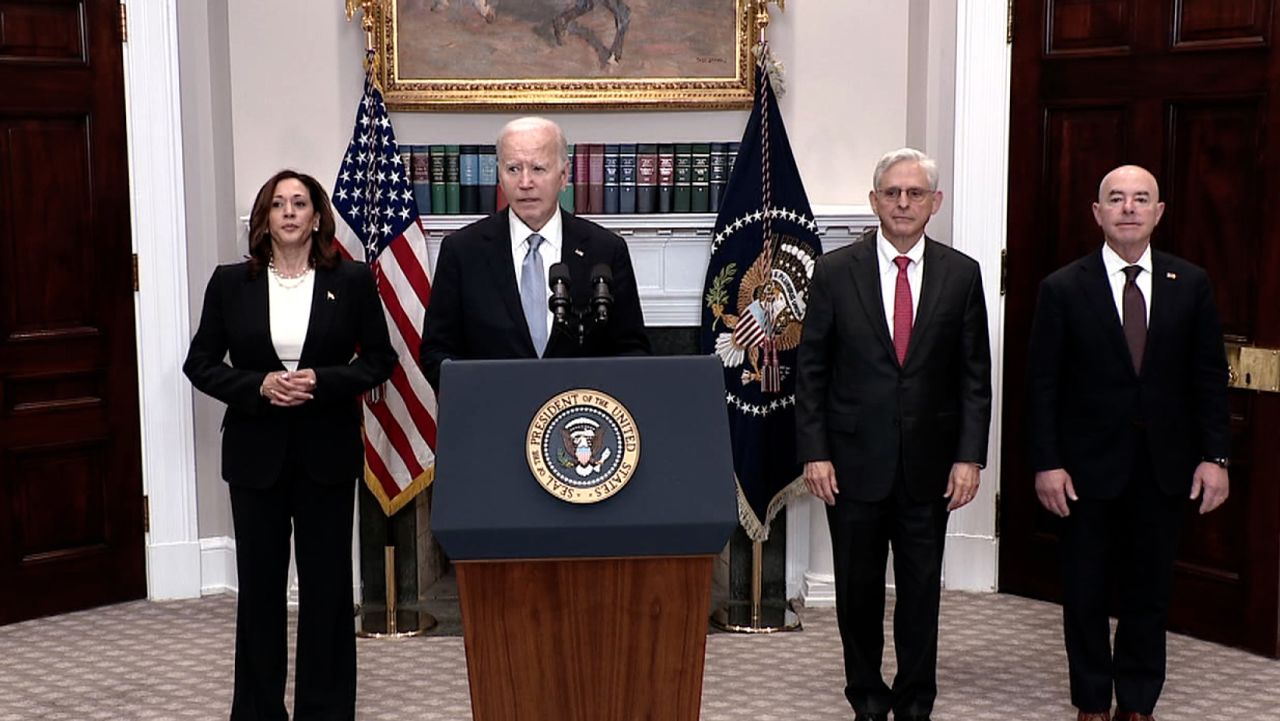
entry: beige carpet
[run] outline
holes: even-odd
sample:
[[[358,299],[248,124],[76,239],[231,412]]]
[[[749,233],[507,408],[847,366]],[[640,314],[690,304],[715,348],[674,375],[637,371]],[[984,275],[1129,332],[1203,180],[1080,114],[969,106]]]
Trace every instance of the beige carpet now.
[[[164,603],[136,602],[0,628],[0,721],[184,720],[225,719],[230,697],[235,598],[224,594],[198,600]],[[1075,719],[1067,699],[1058,607],[1009,595],[944,593],[939,697],[934,721],[991,721]],[[841,694],[842,664],[832,610],[808,609],[803,632],[762,636],[714,634],[709,638],[702,710],[703,721],[822,721],[853,718]],[[358,717],[364,721],[467,721],[470,717],[462,639],[457,637],[435,636],[400,640],[360,640]],[[1157,713],[1161,721],[1280,721],[1280,662],[1171,634],[1169,682]]]

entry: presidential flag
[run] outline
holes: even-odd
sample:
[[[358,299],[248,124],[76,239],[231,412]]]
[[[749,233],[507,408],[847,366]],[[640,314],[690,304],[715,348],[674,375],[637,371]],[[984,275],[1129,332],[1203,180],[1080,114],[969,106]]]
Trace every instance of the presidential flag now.
[[[374,271],[393,344],[400,357],[391,379],[363,397],[365,481],[388,516],[400,509],[434,479],[437,400],[418,363],[425,311],[430,294],[426,241],[419,222],[409,169],[402,160],[382,94],[370,77],[366,77],[363,95],[356,113],[354,129],[331,194],[337,217],[337,240],[345,256],[368,263]]]
[[[816,224],[791,150],[764,61],[757,66],[757,93],[716,221],[705,285],[701,338],[702,351],[717,355],[723,364],[741,524],[752,541],[767,541],[770,523],[789,498],[803,491],[802,469],[795,459],[795,363],[813,270],[821,249]]]

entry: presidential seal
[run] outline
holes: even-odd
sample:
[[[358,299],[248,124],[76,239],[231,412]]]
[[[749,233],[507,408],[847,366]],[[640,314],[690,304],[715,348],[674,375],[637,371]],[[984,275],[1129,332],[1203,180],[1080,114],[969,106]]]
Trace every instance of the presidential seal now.
[[[639,458],[639,434],[630,412],[612,396],[592,389],[575,389],[563,392],[548,400],[535,414],[528,429],[526,443],[526,460],[535,478],[545,490],[562,500],[573,503],[596,503],[612,496],[628,483],[634,472]]]

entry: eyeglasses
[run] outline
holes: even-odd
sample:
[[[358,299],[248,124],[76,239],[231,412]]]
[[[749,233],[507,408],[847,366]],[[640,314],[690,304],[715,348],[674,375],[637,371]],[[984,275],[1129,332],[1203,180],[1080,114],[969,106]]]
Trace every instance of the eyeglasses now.
[[[913,187],[904,189],[896,187],[889,187],[891,188],[877,189],[875,192],[880,199],[887,202],[896,203],[904,193],[912,204],[917,204],[922,202],[933,194],[935,192],[925,188]]]

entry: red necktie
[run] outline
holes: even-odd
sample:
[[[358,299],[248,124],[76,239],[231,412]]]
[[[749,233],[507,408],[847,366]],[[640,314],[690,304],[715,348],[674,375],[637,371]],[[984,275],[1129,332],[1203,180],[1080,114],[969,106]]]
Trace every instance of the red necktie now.
[[[902,255],[895,258],[894,262],[898,267],[894,301],[894,346],[900,366],[904,364],[908,349],[913,322],[913,308],[911,291],[907,271],[908,266],[911,261],[909,257]]]

